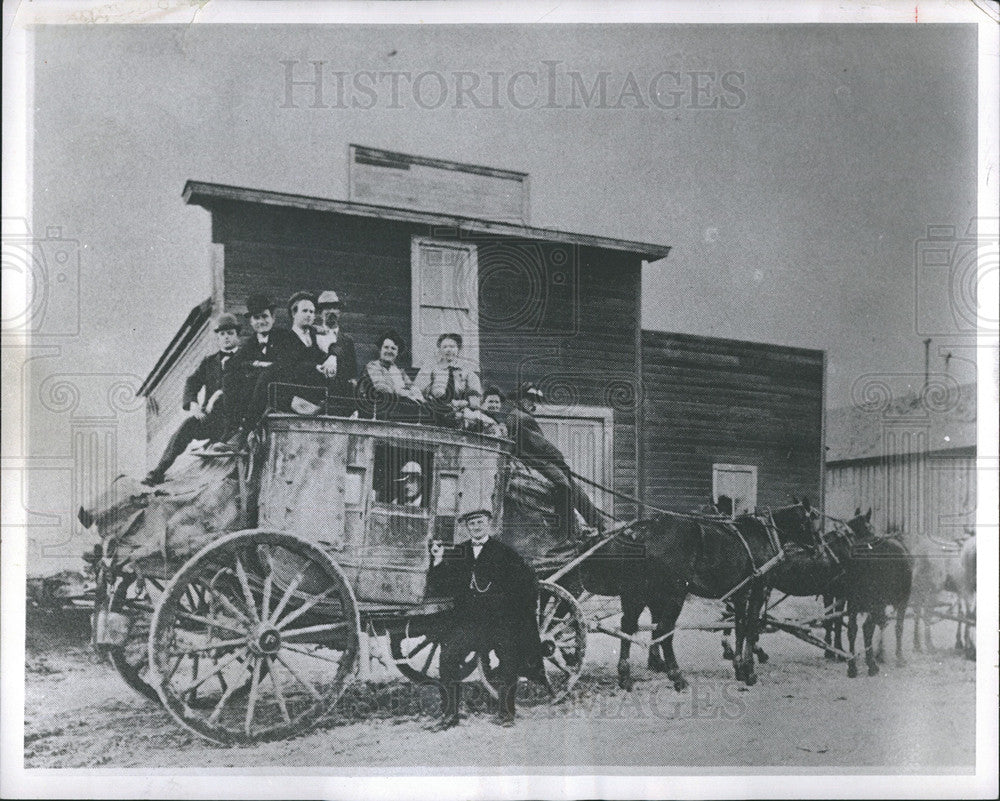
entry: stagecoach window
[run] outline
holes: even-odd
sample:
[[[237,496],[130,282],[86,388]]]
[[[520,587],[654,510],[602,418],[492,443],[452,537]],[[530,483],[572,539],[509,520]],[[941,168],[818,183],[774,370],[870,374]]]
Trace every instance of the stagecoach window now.
[[[413,447],[409,444],[399,444],[392,442],[380,442],[375,445],[373,488],[376,503],[389,505],[401,511],[405,509],[414,511],[429,509],[433,472],[433,451]]]
[[[365,471],[364,468],[354,467],[348,467],[346,475],[345,496],[345,503],[348,505],[361,505],[363,501],[363,492]]]

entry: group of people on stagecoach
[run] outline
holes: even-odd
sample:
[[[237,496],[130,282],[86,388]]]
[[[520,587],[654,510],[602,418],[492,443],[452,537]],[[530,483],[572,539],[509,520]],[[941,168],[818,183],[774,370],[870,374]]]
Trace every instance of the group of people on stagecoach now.
[[[463,337],[457,332],[442,332],[437,339],[437,360],[420,368],[413,380],[396,362],[406,346],[398,331],[386,330],[375,343],[379,355],[359,369],[355,341],[341,326],[342,303],[335,290],[315,294],[298,291],[286,301],[291,328],[275,327],[277,305],[263,294],[253,293],[246,302],[250,333],[241,340],[241,322],[234,314],[222,313],[213,322],[219,350],[203,359],[185,382],[182,405],[189,414],[172,436],[158,464],[144,478],[145,485],[161,484],[171,466],[193,441],[208,440],[216,450],[239,449],[266,411],[354,416],[431,424],[513,439],[515,456],[544,475],[554,486],[556,508],[577,510],[589,527],[603,528],[602,517],[575,479],[561,451],[546,438],[533,414],[544,397],[539,387],[527,381],[515,390],[512,408],[505,409],[506,397],[496,385],[483,389],[479,374],[462,358]]]

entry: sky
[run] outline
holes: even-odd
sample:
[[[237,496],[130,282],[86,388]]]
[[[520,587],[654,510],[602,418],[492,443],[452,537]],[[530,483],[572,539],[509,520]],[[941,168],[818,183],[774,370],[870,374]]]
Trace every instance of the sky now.
[[[643,283],[643,327],[826,350],[828,406],[845,406],[872,375],[915,387],[923,379],[925,338],[932,337],[931,371],[944,371],[963,383],[976,377],[968,339],[949,305],[947,273],[919,262],[929,226],[951,226],[962,240],[976,212],[977,127],[976,34],[974,26],[898,25],[690,26],[578,25],[556,26],[41,26],[32,40],[31,234],[71,241],[79,259],[62,285],[53,283],[25,394],[31,417],[24,446],[27,456],[61,463],[70,451],[70,421],[112,418],[118,469],[139,473],[144,459],[142,404],[129,398],[193,306],[210,294],[209,213],[182,202],[181,190],[188,179],[330,198],[347,198],[348,143],[529,172],[531,225],[671,245],[669,258],[646,267]],[[572,107],[574,74],[589,88],[604,72],[609,90],[604,107]],[[289,68],[295,81],[309,78],[315,61],[324,62],[324,108],[312,108],[313,88],[285,85]],[[478,104],[455,100],[457,72],[479,81]],[[374,90],[353,90],[337,104],[337,72]],[[387,79],[367,78],[385,72],[411,74],[394,100]],[[57,466],[51,482],[77,481]],[[545,90],[554,71],[557,91],[551,101]],[[449,95],[437,105],[438,75]],[[494,79],[502,89],[495,102],[487,90]],[[426,73],[417,93],[411,77]]]

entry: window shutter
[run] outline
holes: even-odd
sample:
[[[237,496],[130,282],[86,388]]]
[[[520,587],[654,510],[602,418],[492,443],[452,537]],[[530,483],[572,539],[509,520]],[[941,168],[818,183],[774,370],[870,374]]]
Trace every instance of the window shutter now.
[[[459,333],[463,339],[462,356],[475,370],[479,371],[478,276],[477,252],[474,245],[413,237],[411,256],[412,278],[412,366],[419,367],[436,361],[436,342],[440,334],[448,332]]]

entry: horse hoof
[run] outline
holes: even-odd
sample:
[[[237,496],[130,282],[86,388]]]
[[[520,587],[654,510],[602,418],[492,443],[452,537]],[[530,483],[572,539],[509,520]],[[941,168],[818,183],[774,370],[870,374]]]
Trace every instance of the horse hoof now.
[[[858,673],[856,665],[852,663],[853,664],[849,664],[847,674],[849,678],[856,678],[858,675]]]
[[[746,675],[746,677],[744,681],[747,686],[752,686],[756,684],[758,679],[757,674],[751,672]]]
[[[680,692],[684,691],[689,685],[685,678],[678,671],[668,673],[668,677],[672,680],[675,691]]]
[[[769,655],[761,649],[758,649],[756,653],[760,664],[766,664],[769,660]]]
[[[904,657],[900,656],[896,658],[896,666],[902,668],[907,666],[907,661]]]
[[[631,691],[633,686],[633,681],[630,674],[630,670],[628,664],[620,664],[618,670],[618,683],[620,688],[627,691]]]
[[[731,648],[724,644],[723,647],[723,659],[727,661],[734,660],[735,654]]]
[[[879,667],[877,663],[873,663],[868,666],[868,675],[873,676],[878,675],[879,671]]]

